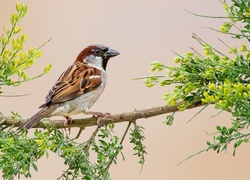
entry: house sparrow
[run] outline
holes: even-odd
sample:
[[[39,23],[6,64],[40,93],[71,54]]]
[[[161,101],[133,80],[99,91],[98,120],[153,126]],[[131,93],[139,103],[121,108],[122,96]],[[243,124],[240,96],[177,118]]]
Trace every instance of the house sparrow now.
[[[105,87],[107,78],[106,71],[106,67],[109,59],[120,54],[117,51],[102,45],[91,45],[86,48],[80,52],[73,64],[64,72],[63,72],[46,97],[46,102],[40,106],[41,110],[31,117],[28,121],[21,125],[18,129],[29,129],[34,126],[37,122],[43,118],[47,117],[56,116],[62,116],[66,119],[64,123],[65,127],[71,122],[71,118],[68,116],[81,113],[90,114],[97,116],[99,121],[104,114],[100,112],[92,112],[88,110],[95,102],[99,98]]]

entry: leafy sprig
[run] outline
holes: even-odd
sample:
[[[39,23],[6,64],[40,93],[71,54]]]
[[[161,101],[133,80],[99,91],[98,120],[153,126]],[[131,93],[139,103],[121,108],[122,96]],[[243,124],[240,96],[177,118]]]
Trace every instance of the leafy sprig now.
[[[26,14],[28,10],[27,5],[23,4],[16,3],[16,13],[12,14],[10,20],[11,24],[11,28],[3,27],[4,32],[0,38],[0,89],[2,85],[13,86],[18,86],[23,82],[31,80],[39,77],[49,72],[50,68],[51,68],[51,64],[46,67],[42,73],[33,77],[27,75],[26,70],[32,66],[35,62],[35,60],[41,56],[40,48],[48,42],[48,41],[39,47],[31,48],[27,50],[24,50],[24,43],[28,40],[28,36],[25,33],[21,34],[22,27],[18,27],[18,24],[21,20]]]
[[[233,35],[234,37],[238,39],[240,38],[244,38],[250,41],[250,11],[249,6],[250,8],[250,3],[249,1],[241,0],[232,0],[232,5],[230,5],[226,2],[222,2],[225,13],[229,19],[231,21],[225,22],[219,27],[219,28],[222,33]],[[230,32],[232,28],[233,27],[237,28],[237,29],[239,33],[232,33]],[[239,22],[243,25],[243,28],[239,28],[235,25],[238,21]]]
[[[147,154],[146,150],[146,146],[143,143],[143,142],[145,139],[145,137],[143,131],[144,128],[143,127],[136,124],[136,123],[132,123],[134,124],[134,129],[131,129],[130,138],[130,143],[134,144],[134,148],[133,148],[135,152],[134,155],[138,156],[139,158],[139,162],[137,163],[141,164],[141,166],[142,168],[145,163],[145,155]]]
[[[151,62],[151,71],[167,71],[167,75],[145,77],[144,82],[148,88],[158,84],[161,86],[174,85],[173,93],[167,92],[162,96],[168,105],[175,105],[178,103],[183,102],[178,108],[183,111],[189,106],[197,102],[202,102],[205,104],[213,104],[216,109],[229,112],[232,116],[231,127],[217,126],[217,131],[214,135],[214,140],[207,143],[208,147],[202,151],[213,150],[217,152],[225,151],[230,143],[233,144],[233,156],[237,148],[244,142],[248,142],[250,137],[248,133],[244,133],[243,129],[247,129],[250,124],[249,102],[250,96],[250,49],[244,42],[240,47],[230,46],[220,40],[228,49],[228,52],[222,52],[216,49],[210,44],[204,41],[193,33],[192,37],[202,46],[203,54],[195,50],[186,53],[182,55],[177,54],[173,61],[179,66],[168,66],[161,62]],[[232,0],[232,4],[230,7],[226,2],[222,2],[229,22],[225,22],[220,26],[218,31],[222,32],[235,38],[244,38],[249,41],[250,24],[249,13],[249,2],[241,0]],[[169,115],[165,123],[169,125],[173,124],[173,115]],[[242,29],[237,26],[237,22],[245,25]],[[231,33],[232,26],[236,28],[237,32]]]

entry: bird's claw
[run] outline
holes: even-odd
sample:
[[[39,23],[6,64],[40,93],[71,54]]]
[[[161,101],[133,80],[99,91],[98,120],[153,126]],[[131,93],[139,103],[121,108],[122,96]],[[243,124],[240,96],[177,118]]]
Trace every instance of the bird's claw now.
[[[106,113],[96,112],[98,113],[94,113],[92,117],[98,118],[97,119],[97,124],[100,128],[103,124],[101,121],[102,117],[111,115],[111,114],[107,112]]]
[[[64,116],[65,117],[65,121],[64,121],[64,129],[67,131],[68,130],[69,133],[70,135],[71,129],[70,127],[67,128],[68,124],[70,124],[72,122],[72,118],[68,116]],[[67,129],[66,128],[67,128]]]

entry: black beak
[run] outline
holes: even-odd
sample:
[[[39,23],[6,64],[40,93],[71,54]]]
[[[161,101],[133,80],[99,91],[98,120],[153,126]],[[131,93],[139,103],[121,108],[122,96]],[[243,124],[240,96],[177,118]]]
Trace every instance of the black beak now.
[[[105,59],[108,59],[116,56],[120,54],[119,52],[110,48],[109,49],[104,55]]]

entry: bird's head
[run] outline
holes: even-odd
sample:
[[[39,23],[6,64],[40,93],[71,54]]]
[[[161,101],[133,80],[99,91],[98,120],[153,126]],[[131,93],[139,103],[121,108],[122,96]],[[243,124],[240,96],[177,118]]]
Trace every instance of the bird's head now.
[[[116,56],[120,54],[118,51],[112,49],[102,45],[96,44],[92,45],[91,45],[81,51],[79,55],[77,57],[75,61],[75,63],[79,62],[92,66],[99,68],[103,68],[105,71],[109,59]]]

